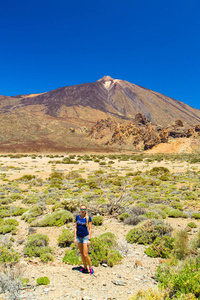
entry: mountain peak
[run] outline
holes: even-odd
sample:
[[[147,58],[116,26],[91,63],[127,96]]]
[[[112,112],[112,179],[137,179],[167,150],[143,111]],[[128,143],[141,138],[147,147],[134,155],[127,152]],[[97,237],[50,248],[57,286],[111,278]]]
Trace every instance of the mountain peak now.
[[[111,77],[109,76],[105,76],[98,80],[99,81],[105,82],[108,81],[113,81],[115,80]]]

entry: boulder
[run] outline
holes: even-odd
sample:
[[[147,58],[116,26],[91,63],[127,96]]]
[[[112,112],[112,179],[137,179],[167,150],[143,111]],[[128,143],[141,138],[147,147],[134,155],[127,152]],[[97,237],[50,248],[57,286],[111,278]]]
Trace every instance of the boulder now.
[[[188,138],[195,135],[195,129],[191,127],[192,128],[187,129],[186,132],[186,137]]]
[[[195,132],[200,132],[200,124],[197,124],[195,127]]]
[[[153,147],[161,142],[161,140],[158,134],[153,128],[151,124],[148,124],[145,129],[144,132],[144,137],[143,135],[144,143],[144,150],[147,150],[153,148]]]
[[[183,121],[181,119],[177,119],[175,122],[175,126],[178,127],[183,127],[184,125],[183,126]]]
[[[160,139],[161,143],[167,143],[168,141],[169,133],[167,129],[165,128],[163,129],[162,130],[160,134]]]
[[[145,125],[150,122],[142,113],[139,113],[135,115],[135,121],[136,123]]]

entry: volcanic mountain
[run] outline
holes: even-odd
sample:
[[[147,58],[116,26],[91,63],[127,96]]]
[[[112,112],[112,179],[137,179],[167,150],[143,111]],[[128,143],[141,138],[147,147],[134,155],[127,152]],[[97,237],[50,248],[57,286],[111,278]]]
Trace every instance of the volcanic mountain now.
[[[72,149],[98,150],[100,146],[98,142],[87,137],[88,130],[100,119],[107,119],[108,117],[117,122],[125,124],[134,120],[136,114],[141,113],[152,123],[162,126],[166,126],[174,123],[176,119],[181,119],[186,126],[192,126],[200,123],[200,110],[195,109],[183,103],[153,91],[122,80],[118,80],[114,79],[109,76],[105,76],[95,82],[63,87],[41,94],[21,95],[10,97],[0,96],[0,115],[1,119],[0,134],[0,150],[5,151],[42,151],[55,150],[64,151]]]

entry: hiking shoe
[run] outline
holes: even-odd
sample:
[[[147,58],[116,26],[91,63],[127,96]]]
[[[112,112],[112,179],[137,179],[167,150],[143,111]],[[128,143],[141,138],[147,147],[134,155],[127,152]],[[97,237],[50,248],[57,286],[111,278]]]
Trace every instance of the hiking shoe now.
[[[94,274],[94,272],[93,268],[90,268],[90,275]]]
[[[80,272],[84,273],[88,273],[88,269],[83,267],[83,268],[80,269]]]

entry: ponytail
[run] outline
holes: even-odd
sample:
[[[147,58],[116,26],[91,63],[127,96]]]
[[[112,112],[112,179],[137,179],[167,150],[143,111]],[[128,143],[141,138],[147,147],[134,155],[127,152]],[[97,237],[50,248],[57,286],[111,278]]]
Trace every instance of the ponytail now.
[[[89,217],[87,213],[86,214],[85,218],[86,216],[86,225],[88,229]]]

